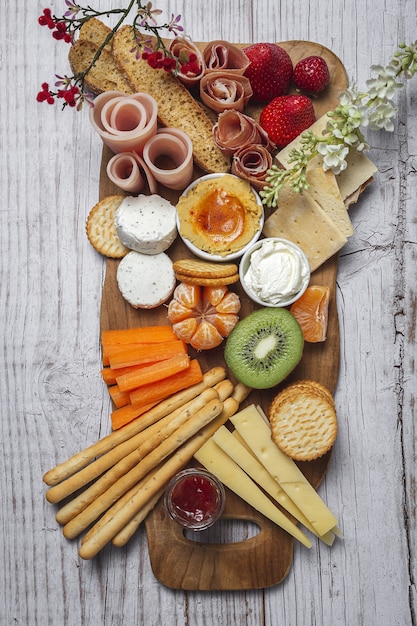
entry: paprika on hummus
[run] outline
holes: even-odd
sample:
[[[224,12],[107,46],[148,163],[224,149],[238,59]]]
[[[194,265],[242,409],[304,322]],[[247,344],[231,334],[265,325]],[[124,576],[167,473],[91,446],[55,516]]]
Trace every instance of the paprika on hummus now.
[[[188,240],[199,249],[210,254],[225,256],[238,251],[248,244],[259,229],[262,212],[262,204],[248,182],[230,174],[225,174],[217,177],[209,177],[198,182],[181,196],[176,207],[179,221],[179,231],[182,237]]]

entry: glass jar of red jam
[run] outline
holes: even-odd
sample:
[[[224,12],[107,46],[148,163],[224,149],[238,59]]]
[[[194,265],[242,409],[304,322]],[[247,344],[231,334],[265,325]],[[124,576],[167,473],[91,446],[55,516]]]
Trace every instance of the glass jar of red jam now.
[[[165,493],[165,505],[170,517],[186,529],[200,531],[212,526],[223,512],[225,501],[225,492],[222,483],[212,474],[204,469],[196,468],[189,468],[179,472],[170,480]]]

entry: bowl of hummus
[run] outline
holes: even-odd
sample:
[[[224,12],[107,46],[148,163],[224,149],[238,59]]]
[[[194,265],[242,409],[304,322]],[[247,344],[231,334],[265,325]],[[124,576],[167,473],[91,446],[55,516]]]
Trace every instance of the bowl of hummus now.
[[[310,267],[306,255],[298,245],[286,239],[275,237],[260,239],[246,251],[240,263],[239,269],[241,285],[248,296],[255,302],[263,306],[272,307],[286,307],[296,301],[305,292],[310,280]]]
[[[262,202],[258,194],[247,181],[231,174],[209,174],[197,179],[186,188],[180,197],[176,206],[177,212],[177,228],[180,235],[185,244],[192,253],[201,258],[212,261],[224,261],[240,258],[250,246],[258,240],[262,231],[264,220],[264,215]]]

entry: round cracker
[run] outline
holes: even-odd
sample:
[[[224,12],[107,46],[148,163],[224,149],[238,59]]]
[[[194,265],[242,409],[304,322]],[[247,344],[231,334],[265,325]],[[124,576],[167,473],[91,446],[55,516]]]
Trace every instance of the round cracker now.
[[[232,263],[226,264],[220,264],[201,260],[191,259],[182,259],[174,262],[174,271],[179,274],[186,276],[205,278],[223,278],[232,276],[238,273],[238,266]]]
[[[333,445],[337,434],[337,418],[333,398],[328,397],[329,392],[325,393],[319,384],[307,384],[303,381],[289,386],[275,397],[271,405],[269,413],[272,439],[285,454],[298,461],[309,461],[319,458],[329,451]]]
[[[86,230],[87,236],[92,246],[100,253],[109,258],[122,258],[130,251],[121,242],[118,236],[114,221],[116,212],[124,198],[121,194],[106,197],[97,203],[91,210],[88,216],[86,224]]]
[[[181,274],[176,273],[176,277],[178,281],[186,283],[193,285],[206,286],[226,286],[238,282],[239,278],[239,274],[234,274],[234,275],[221,278],[222,277],[210,278],[203,278],[196,276],[189,276]]]
[[[316,394],[329,402],[334,407],[334,399],[332,393],[325,387],[316,381],[310,380],[300,380],[290,384],[286,387],[275,397],[274,402],[277,404],[286,398],[305,390],[311,394]]]

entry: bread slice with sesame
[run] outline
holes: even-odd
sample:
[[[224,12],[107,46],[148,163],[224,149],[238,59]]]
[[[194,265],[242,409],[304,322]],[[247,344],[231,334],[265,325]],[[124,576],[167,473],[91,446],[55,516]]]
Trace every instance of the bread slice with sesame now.
[[[192,140],[194,161],[200,168],[209,173],[214,172],[224,173],[230,171],[230,158],[223,154],[215,143],[212,131],[212,123],[198,103],[176,77],[162,69],[152,69],[147,62],[137,58],[131,52],[134,41],[132,26],[124,26],[115,33],[112,42],[112,50],[115,61],[119,69],[126,77],[134,92],[145,92],[154,97],[158,105],[158,116],[162,125],[179,129],[185,132]]]

